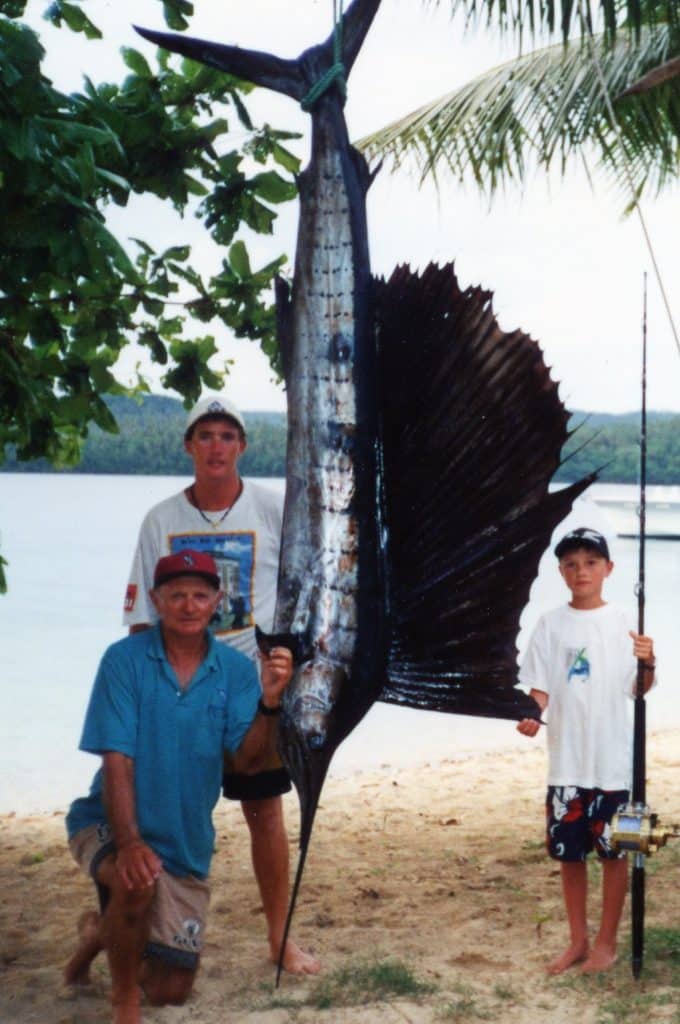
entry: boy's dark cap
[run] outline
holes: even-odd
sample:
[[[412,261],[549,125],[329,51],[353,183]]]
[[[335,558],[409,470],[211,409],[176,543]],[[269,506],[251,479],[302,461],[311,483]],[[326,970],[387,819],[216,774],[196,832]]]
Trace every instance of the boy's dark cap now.
[[[590,528],[578,528],[569,532],[559,541],[554,550],[555,555],[559,559],[569,552],[582,548],[588,548],[596,551],[609,562],[610,555],[607,541],[603,535],[597,531]]]
[[[154,574],[154,588],[175,578],[188,575],[197,576],[204,579],[218,591],[220,588],[221,582],[216,563],[211,555],[191,549],[186,549],[180,552],[162,557],[157,562]]]

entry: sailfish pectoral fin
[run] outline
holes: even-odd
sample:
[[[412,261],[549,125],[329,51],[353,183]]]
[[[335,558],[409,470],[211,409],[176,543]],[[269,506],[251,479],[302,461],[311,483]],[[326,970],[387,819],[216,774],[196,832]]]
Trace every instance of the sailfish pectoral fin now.
[[[392,626],[387,682],[380,699],[419,708],[501,718],[539,717],[536,703],[517,688],[517,639],[521,614],[552,532],[594,476],[559,491],[547,492],[567,436],[568,417],[536,343],[522,332],[503,333],[494,318],[489,294],[477,288],[460,289],[452,267],[429,266],[420,276],[401,266],[387,282],[376,282],[376,305],[388,546],[389,603]]]
[[[309,642],[306,634],[296,633],[267,633],[255,625],[255,637],[258,649],[263,655],[268,655],[274,647],[284,647],[291,651],[294,664],[298,665],[309,656]]]

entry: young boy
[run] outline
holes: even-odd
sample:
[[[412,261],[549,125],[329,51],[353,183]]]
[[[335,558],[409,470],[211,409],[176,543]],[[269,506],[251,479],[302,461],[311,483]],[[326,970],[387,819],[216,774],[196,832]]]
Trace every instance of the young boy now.
[[[643,663],[645,692],[653,684],[655,665],[652,640],[629,629],[624,612],[602,600],[603,583],[613,570],[606,539],[594,529],[578,528],[565,535],[555,547],[560,573],[571,593],[570,603],[543,615],[534,630],[519,676],[543,711],[549,705],[548,737],[547,846],[550,856],[561,862],[562,886],[570,932],[570,946],[547,967],[549,974],[557,974],[580,962],[582,973],[609,969],[615,963],[617,931],[627,889],[627,857],[612,850],[609,842],[610,822],[617,809],[628,801],[632,759],[631,699],[635,692],[638,659]],[[587,883],[585,856],[594,849],[604,865],[601,923],[592,948],[589,944],[586,909]],[[518,732],[535,737],[540,724],[526,719],[517,724]]]

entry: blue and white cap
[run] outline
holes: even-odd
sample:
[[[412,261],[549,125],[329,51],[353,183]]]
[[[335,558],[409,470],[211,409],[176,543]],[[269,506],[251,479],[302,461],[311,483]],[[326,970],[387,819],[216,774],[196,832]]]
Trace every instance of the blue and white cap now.
[[[596,551],[609,562],[610,556],[608,544],[604,536],[594,529],[584,527],[571,530],[559,541],[554,550],[555,555],[559,559],[569,552],[582,548],[588,548]]]

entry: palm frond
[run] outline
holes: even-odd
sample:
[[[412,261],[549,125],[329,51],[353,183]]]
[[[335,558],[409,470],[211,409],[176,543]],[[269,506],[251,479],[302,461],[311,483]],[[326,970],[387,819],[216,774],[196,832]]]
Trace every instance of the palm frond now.
[[[636,190],[657,192],[677,177],[680,166],[680,95],[672,82],[660,86],[653,93],[620,100],[615,106],[621,137],[613,126],[601,85],[600,73],[610,97],[617,97],[629,85],[660,64],[680,54],[680,38],[665,25],[643,31],[638,38],[621,35],[611,44],[599,36],[589,44],[571,43],[544,48],[493,69],[356,143],[369,158],[381,157],[397,168],[414,157],[422,180],[447,170],[462,183],[471,177],[488,195],[510,182],[524,183],[535,166],[562,170],[588,145],[603,170],[623,185],[627,160]]]
[[[653,69],[641,78],[628,87],[620,96],[624,97],[648,91],[680,75],[680,58],[674,58]]]
[[[589,35],[595,30],[602,30],[611,39],[621,32],[631,31],[637,35],[642,28],[665,23],[676,28],[680,22],[680,8],[676,0],[450,0],[452,13],[462,13],[468,22],[493,27],[502,33],[513,35],[520,40],[526,36],[533,38],[538,34],[560,35],[564,42],[574,35]],[[437,5],[445,0],[429,0]]]

